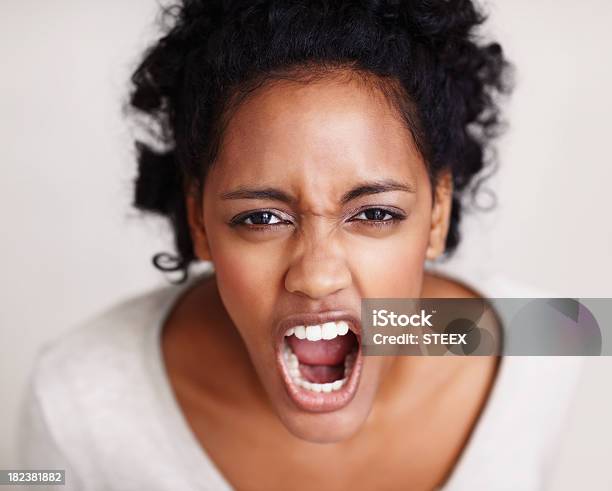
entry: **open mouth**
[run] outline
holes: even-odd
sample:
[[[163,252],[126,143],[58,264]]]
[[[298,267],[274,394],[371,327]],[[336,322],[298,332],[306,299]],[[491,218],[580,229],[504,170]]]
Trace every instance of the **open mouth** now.
[[[327,321],[320,324],[295,325],[285,329],[280,343],[278,356],[282,374],[289,393],[296,404],[303,409],[313,411],[330,411],[342,408],[351,401],[356,391],[359,379],[361,365],[360,344],[358,329],[353,319],[340,319]]]

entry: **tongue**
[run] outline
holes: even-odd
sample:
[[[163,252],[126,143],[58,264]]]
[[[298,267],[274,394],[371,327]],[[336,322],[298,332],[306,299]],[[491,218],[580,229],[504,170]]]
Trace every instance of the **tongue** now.
[[[320,365],[309,365],[300,363],[299,368],[302,376],[308,381],[321,384],[333,382],[342,379],[344,375],[344,367],[342,364],[334,366]]]
[[[334,366],[343,364],[345,357],[353,348],[355,341],[354,335],[348,334],[349,335],[339,336],[330,340],[310,341],[291,336],[287,339],[292,350],[301,364]]]
[[[346,357],[352,350],[356,342],[354,335],[350,333],[344,336],[339,336],[331,340],[309,341],[305,339],[299,339],[294,336],[290,336],[287,340],[293,352],[299,360],[299,369],[303,377],[310,382],[321,383],[327,383],[342,379],[344,375],[344,361]]]

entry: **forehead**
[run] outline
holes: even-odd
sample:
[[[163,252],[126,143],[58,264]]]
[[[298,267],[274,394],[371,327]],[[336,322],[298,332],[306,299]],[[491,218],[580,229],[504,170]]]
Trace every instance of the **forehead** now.
[[[350,177],[356,180],[394,176],[415,181],[426,171],[410,132],[398,112],[381,91],[360,81],[330,79],[305,83],[283,80],[270,83],[260,88],[239,105],[232,115],[225,130],[214,172],[221,186],[289,180],[325,183],[331,186]]]

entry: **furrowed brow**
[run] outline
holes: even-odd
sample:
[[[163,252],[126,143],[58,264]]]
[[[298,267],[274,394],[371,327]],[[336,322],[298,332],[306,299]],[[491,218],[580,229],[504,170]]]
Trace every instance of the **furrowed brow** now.
[[[295,199],[280,189],[268,187],[264,188],[244,188],[242,187],[226,193],[221,194],[221,199],[250,199],[279,201],[290,204],[295,201]]]
[[[416,193],[414,187],[406,183],[402,183],[391,179],[384,179],[386,180],[370,181],[361,183],[354,187],[343,195],[340,203],[345,204],[352,200],[356,199],[362,196],[376,194],[393,191],[401,191],[411,193]]]

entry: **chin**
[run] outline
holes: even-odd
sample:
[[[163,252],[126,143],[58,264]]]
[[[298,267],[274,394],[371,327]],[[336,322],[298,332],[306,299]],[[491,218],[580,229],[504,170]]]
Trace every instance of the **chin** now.
[[[288,431],[296,437],[309,442],[322,444],[329,443],[338,443],[356,436],[363,427],[371,410],[374,398],[374,391],[363,387],[346,407],[332,411],[316,412],[305,411],[299,408],[285,396],[275,404],[277,413],[281,421]]]

